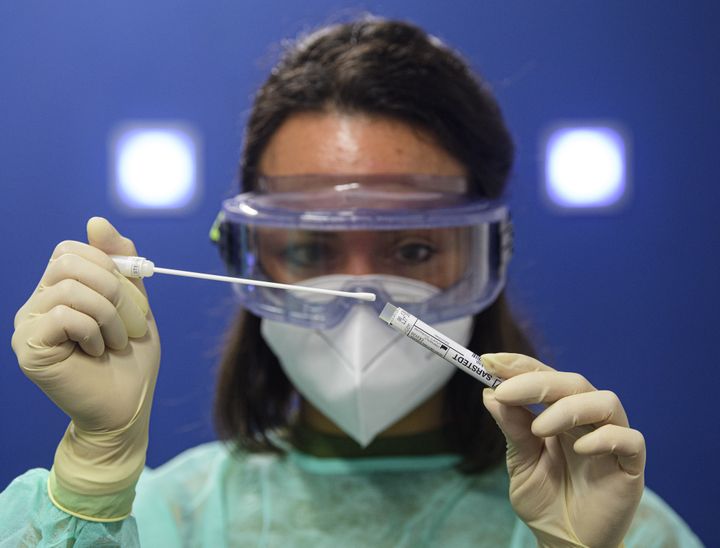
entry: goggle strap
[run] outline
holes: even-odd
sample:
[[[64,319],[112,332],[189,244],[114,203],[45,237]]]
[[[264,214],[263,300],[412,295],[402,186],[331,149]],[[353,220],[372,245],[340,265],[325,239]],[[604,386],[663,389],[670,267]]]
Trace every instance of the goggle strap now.
[[[220,240],[221,236],[220,226],[225,221],[225,215],[224,211],[220,211],[216,217],[210,229],[209,234],[210,239],[213,243],[218,244]]]
[[[509,216],[500,222],[500,260],[499,269],[502,277],[504,277],[509,263],[513,253],[514,241],[514,232],[512,222]]]

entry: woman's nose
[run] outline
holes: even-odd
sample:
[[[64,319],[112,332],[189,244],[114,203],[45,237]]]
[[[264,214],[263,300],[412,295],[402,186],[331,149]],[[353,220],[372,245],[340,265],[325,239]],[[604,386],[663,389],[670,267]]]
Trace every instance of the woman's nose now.
[[[375,270],[372,258],[369,252],[357,249],[349,249],[345,258],[343,271],[345,274],[357,276],[372,274],[376,273]]]
[[[373,255],[377,248],[377,236],[371,232],[361,231],[348,231],[342,235],[341,245],[342,245],[343,262],[342,266],[344,274],[359,276],[377,273],[376,262]]]

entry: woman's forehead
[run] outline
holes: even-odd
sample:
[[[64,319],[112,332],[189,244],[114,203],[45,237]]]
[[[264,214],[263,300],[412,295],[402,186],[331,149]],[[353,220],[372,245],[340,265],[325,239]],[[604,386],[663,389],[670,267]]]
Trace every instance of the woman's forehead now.
[[[418,174],[462,177],[466,174],[464,167],[428,134],[410,125],[391,119],[333,112],[303,113],[293,115],[282,124],[271,138],[260,160],[261,174],[269,176],[281,176],[307,174]]]

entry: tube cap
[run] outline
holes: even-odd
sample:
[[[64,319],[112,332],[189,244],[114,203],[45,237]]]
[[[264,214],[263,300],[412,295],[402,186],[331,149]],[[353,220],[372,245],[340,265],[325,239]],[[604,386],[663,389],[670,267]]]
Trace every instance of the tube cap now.
[[[133,278],[140,278],[151,277],[154,273],[155,266],[153,262],[148,260],[143,257],[127,256],[109,256],[113,261],[122,275]]]

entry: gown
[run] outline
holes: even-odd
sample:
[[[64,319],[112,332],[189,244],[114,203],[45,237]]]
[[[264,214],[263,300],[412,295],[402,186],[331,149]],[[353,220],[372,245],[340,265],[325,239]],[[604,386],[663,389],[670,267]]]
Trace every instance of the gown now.
[[[423,547],[427,546],[535,548],[536,542],[530,531],[515,514],[508,499],[508,477],[504,462],[478,474],[467,475],[457,470],[460,455],[432,450],[432,443],[406,439],[389,452],[378,451],[352,455],[333,447],[331,436],[307,432],[303,443],[283,446],[281,453],[243,453],[218,440],[187,450],[156,469],[145,468],[138,482],[131,516],[119,522],[103,523],[89,521],[67,514],[52,504],[47,493],[48,470],[32,469],[15,479],[0,495],[0,547],[34,546],[211,547]],[[625,541],[625,547],[701,548],[702,543],[675,512],[647,487]]]

